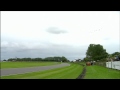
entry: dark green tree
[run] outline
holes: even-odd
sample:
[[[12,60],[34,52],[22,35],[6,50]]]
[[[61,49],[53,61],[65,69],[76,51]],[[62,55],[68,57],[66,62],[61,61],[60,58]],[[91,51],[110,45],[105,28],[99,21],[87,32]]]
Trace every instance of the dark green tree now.
[[[108,57],[108,53],[106,51],[103,47],[102,45],[98,44],[90,44],[88,48],[86,53],[86,57],[90,60],[96,60],[94,61],[99,60],[100,60],[104,58],[107,58]]]
[[[120,52],[115,52],[111,54],[114,58],[114,56],[119,56],[120,54]]]
[[[62,56],[61,59],[62,62],[67,62],[68,61],[66,57]]]

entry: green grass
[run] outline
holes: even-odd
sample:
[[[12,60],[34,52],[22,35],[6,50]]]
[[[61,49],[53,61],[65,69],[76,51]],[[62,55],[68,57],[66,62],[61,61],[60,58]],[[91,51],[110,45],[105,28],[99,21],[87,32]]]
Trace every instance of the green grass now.
[[[1,62],[1,69],[14,68],[18,68],[31,67],[42,66],[46,66],[51,65],[60,64],[60,62]]]
[[[5,79],[75,79],[81,74],[83,67],[80,65],[76,64],[72,64],[69,66],[67,66],[60,68],[49,70],[37,72],[28,73],[22,74],[13,75],[7,76],[3,76],[0,78]]]
[[[87,79],[120,79],[120,71],[106,68],[101,66],[93,65],[95,66],[87,66],[86,69],[86,74],[84,78]]]

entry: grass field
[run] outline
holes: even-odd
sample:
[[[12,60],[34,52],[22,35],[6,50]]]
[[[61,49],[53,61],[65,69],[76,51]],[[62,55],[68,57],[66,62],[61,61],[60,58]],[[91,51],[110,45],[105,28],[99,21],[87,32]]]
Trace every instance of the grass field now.
[[[35,72],[23,74],[12,75],[8,76],[3,76],[0,78],[5,79],[75,79],[81,74],[83,67],[83,66],[76,64],[70,64],[72,65],[60,68],[49,70],[39,72]]]
[[[14,68],[18,68],[31,67],[42,66],[46,66],[51,65],[60,64],[60,62],[1,62],[1,69]]]
[[[84,78],[85,79],[120,79],[120,71],[106,68],[101,66],[97,66],[95,65],[93,66],[87,66],[86,69],[86,74]]]

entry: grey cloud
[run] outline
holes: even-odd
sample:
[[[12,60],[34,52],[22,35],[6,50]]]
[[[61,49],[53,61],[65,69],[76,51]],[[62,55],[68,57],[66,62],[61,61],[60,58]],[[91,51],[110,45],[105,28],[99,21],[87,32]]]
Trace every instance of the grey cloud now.
[[[39,57],[43,58],[51,56],[64,56],[70,60],[73,60],[78,58],[83,59],[85,56],[86,51],[88,47],[88,45],[85,46],[84,44],[84,46],[80,45],[75,47],[75,46],[68,45],[62,44],[58,44],[48,43],[47,46],[44,47],[44,44],[40,45],[42,44],[38,44],[33,47],[29,47],[29,48],[25,45],[27,44],[22,43],[18,43],[17,46],[11,47],[9,47],[9,44],[5,46],[3,45],[1,48],[1,58],[2,60],[5,59],[19,57],[17,58],[29,57],[34,58]],[[118,43],[117,45],[115,44],[111,44],[109,45],[103,45],[103,46],[107,51],[108,53],[112,53],[116,51],[118,51],[119,47]],[[113,48],[115,49],[111,49],[111,47]],[[12,44],[11,46],[13,46]]]
[[[47,31],[48,32],[54,34],[56,34],[67,33],[67,31],[63,30],[60,29],[55,27],[50,27],[52,28],[48,28]]]
[[[85,47],[83,47],[83,49],[75,47],[67,45],[52,44],[52,43],[50,44],[46,47],[39,47],[25,48],[21,48],[19,44],[19,47],[15,47],[5,48],[3,46],[1,54],[1,59],[7,59],[13,57],[11,58],[18,57],[20,58],[25,57],[29,57],[33,58],[38,57],[43,57],[41,58],[52,56],[64,56],[68,58],[70,60],[74,60],[72,59],[83,57],[85,53],[84,52]]]

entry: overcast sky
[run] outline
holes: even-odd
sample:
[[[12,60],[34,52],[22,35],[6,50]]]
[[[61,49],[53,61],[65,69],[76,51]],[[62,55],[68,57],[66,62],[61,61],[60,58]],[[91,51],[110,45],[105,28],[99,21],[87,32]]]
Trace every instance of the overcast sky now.
[[[38,57],[43,57],[41,58],[52,56],[64,56],[68,58],[70,60],[79,59],[77,58],[83,59],[85,56],[86,51],[90,43],[97,44],[101,44],[105,48],[108,53],[112,53],[118,51],[120,52],[120,16],[119,11],[2,11],[1,14],[1,59],[5,59],[17,57],[29,57],[33,58]]]

